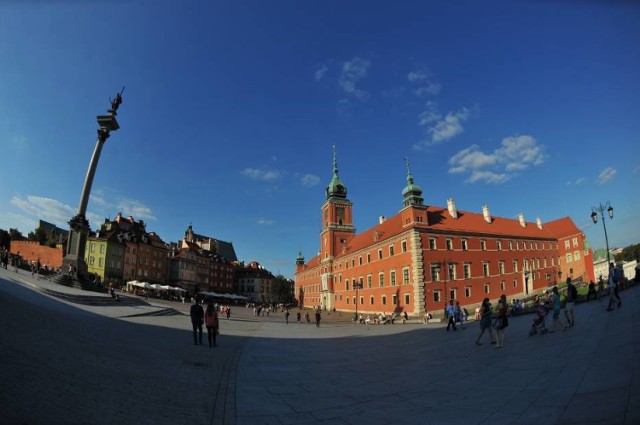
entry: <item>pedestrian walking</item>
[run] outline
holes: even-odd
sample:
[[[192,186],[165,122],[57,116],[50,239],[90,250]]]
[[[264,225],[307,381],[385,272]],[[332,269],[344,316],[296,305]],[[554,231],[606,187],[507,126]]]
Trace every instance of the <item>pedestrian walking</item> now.
[[[231,310],[229,306],[226,306],[226,319],[229,320],[230,320],[231,312]]]
[[[316,309],[315,315],[316,327],[320,327],[321,315],[319,308],[317,311]]]
[[[483,344],[480,341],[482,336],[486,330],[489,330],[490,344],[495,344],[493,332],[491,324],[491,316],[492,312],[491,309],[491,305],[488,298],[484,298],[484,299],[480,308],[480,333],[477,338],[475,344],[479,345]]]
[[[289,322],[289,316],[290,314],[288,309],[286,309],[285,312],[285,319],[287,326]]]
[[[554,286],[552,292],[553,316],[553,328],[548,332],[552,333],[555,332],[558,324],[561,324],[563,327],[563,331],[567,329],[568,325],[559,318],[560,314],[560,310],[561,306],[559,293],[557,288],[558,287]]]
[[[570,277],[567,277],[567,294],[565,310],[565,317],[567,320],[567,325],[570,327],[574,326],[575,322],[575,314],[574,309],[575,305],[578,295],[576,287],[573,284]]]
[[[462,329],[466,329],[464,324],[465,318],[465,314],[463,310],[460,305],[460,301],[456,301],[455,311],[456,317],[456,322],[459,322]]]
[[[621,283],[621,274],[619,270],[615,266],[611,261],[609,271],[609,286],[610,296],[607,311],[612,311],[612,304],[616,298],[617,302],[617,308],[621,308],[622,302],[618,293],[618,289]]]
[[[301,313],[298,311],[296,315],[298,325],[299,324],[301,323]]]
[[[190,316],[192,324],[193,330],[194,345],[202,344],[202,335],[203,331],[202,328],[204,316],[204,311],[197,299],[196,302],[191,306],[190,311]]]
[[[496,320],[497,322],[496,328],[497,332],[497,337],[496,335],[497,343],[495,348],[502,348],[504,345],[504,337],[505,329],[509,326],[508,322],[508,318],[507,311],[508,310],[506,296],[505,294],[502,294],[499,300],[498,305],[498,316]]]
[[[595,283],[592,281],[590,281],[588,285],[587,302],[590,300],[593,295],[594,299],[597,299],[597,295],[595,287]]]
[[[457,332],[457,329],[455,323],[455,311],[454,301],[452,300],[451,299],[445,310],[447,314],[448,318],[448,322],[447,324],[446,331],[449,331],[450,326],[453,326],[453,330]]]
[[[310,315],[308,311],[306,312],[305,313],[305,319],[307,324],[310,324]]]
[[[206,311],[204,315],[205,319],[205,324],[207,329],[209,346],[211,348],[216,346],[216,337],[219,333],[219,319],[218,314],[212,303],[209,303]]]

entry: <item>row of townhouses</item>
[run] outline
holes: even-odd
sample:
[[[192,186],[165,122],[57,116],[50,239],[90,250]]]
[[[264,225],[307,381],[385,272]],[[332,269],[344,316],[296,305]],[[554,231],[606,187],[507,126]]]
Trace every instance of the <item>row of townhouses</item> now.
[[[246,265],[238,260],[232,243],[194,233],[191,225],[186,229],[183,239],[178,242],[166,243],[156,232],[147,232],[145,223],[141,220],[136,221],[132,216],[124,217],[119,212],[114,220],[106,219],[99,229],[88,238],[85,253],[85,259],[89,272],[102,282],[122,285],[127,282],[136,280],[163,285],[180,286],[192,294],[203,291],[240,294],[255,302],[271,302],[271,283],[275,276],[254,261]]]

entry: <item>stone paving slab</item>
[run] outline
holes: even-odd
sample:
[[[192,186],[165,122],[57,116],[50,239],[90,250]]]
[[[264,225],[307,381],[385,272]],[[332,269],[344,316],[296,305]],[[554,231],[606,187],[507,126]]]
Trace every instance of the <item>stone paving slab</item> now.
[[[4,325],[0,340],[0,355],[5,366],[0,369],[0,408],[2,423],[31,424],[70,423],[167,424],[186,423],[209,424],[546,424],[640,424],[640,327],[637,322],[640,291],[635,287],[621,293],[625,306],[606,313],[606,300],[577,305],[577,325],[565,332],[528,337],[532,316],[511,318],[504,349],[493,349],[485,335],[482,346],[473,344],[478,332],[477,323],[468,323],[467,329],[446,333],[442,324],[353,325],[345,315],[324,313],[321,326],[285,322],[281,313],[255,318],[250,309],[232,308],[232,320],[222,320],[219,347],[193,346],[188,311],[190,305],[151,299],[147,305],[90,305],[71,302],[87,293],[0,269],[0,318]],[[59,291],[68,294],[65,300],[46,292]],[[172,309],[177,315],[162,315]],[[35,387],[42,396],[33,397]]]

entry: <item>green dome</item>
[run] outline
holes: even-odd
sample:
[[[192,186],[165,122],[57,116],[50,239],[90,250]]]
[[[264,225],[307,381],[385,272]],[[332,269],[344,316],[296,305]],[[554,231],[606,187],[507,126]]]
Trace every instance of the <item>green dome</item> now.
[[[402,192],[404,206],[413,205],[423,205],[422,191],[421,187],[414,183],[413,177],[410,171],[409,163],[405,158],[407,169],[407,185]]]
[[[335,146],[334,149],[333,172],[333,176],[329,184],[326,188],[327,199],[332,198],[346,198],[347,194],[347,189],[338,176],[338,170],[337,161],[335,153]]]

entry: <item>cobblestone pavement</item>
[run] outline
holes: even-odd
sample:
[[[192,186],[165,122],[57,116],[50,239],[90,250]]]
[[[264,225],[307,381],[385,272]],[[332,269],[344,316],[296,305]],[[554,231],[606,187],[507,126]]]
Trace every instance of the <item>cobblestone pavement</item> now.
[[[640,424],[640,332],[638,324],[639,289],[635,287],[621,293],[624,307],[606,313],[606,300],[577,305],[577,326],[551,334],[528,336],[532,316],[511,318],[504,349],[493,349],[486,336],[481,347],[473,344],[478,332],[477,323],[469,323],[466,330],[445,332],[442,324],[417,324],[377,326],[352,325],[347,315],[324,314],[320,327],[295,323],[295,309],[288,326],[280,314],[257,318],[247,308],[232,308],[232,320],[222,320],[218,348],[193,345],[187,304],[130,298],[118,303],[94,299],[102,295],[35,280],[24,272],[0,270],[0,319],[4,325],[0,339],[0,404],[1,422],[9,424],[387,424]]]

